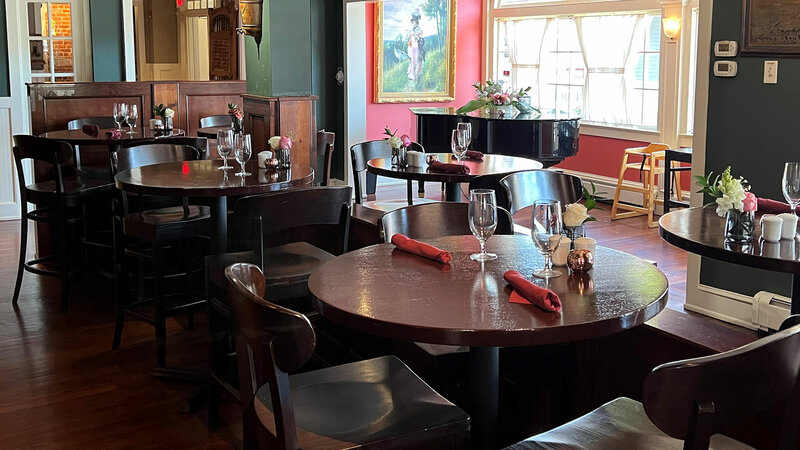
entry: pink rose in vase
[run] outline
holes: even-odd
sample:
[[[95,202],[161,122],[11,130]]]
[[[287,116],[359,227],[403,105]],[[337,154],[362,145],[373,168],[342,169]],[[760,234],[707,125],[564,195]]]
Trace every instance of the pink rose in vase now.
[[[743,212],[753,212],[757,211],[758,207],[758,201],[756,196],[751,192],[746,192],[743,201]]]
[[[293,144],[291,138],[287,137],[288,136],[284,136],[280,138],[279,144],[279,148],[282,149],[291,149]]]
[[[411,145],[412,141],[408,135],[402,135],[401,138],[402,144],[404,147],[408,147]]]

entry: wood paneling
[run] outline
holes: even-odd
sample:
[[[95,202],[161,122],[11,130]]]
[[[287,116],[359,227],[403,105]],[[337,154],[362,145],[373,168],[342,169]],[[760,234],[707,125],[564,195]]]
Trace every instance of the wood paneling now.
[[[181,117],[185,115],[181,108],[178,107],[178,84],[169,82],[165,83],[153,83],[152,88],[152,105],[157,105],[162,104],[169,108],[173,109],[175,112],[173,119],[173,126],[180,128],[181,121]],[[147,114],[148,118],[156,118],[152,116],[152,108],[148,108]]]
[[[228,103],[236,104],[242,107],[242,95],[245,90],[245,81],[236,81],[234,82],[220,82],[216,83],[202,82],[180,82],[178,91],[179,109],[184,112],[178,124],[180,128],[187,130],[187,135],[194,136],[199,126],[200,118],[212,115],[226,114],[228,110]]]
[[[251,133],[254,152],[267,149],[267,140],[274,135],[287,135],[293,132],[295,136],[294,145],[291,156],[292,164],[315,166],[316,126],[316,96],[302,97],[265,97],[249,95],[243,96],[245,120],[245,131]]]

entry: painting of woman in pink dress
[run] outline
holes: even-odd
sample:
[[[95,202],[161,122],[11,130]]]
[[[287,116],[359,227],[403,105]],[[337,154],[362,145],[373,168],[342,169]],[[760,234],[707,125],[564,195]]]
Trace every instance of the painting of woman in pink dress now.
[[[408,79],[411,82],[415,82],[421,74],[422,68],[422,64],[424,57],[424,39],[422,35],[422,30],[419,23],[421,16],[419,9],[415,9],[411,17],[411,27],[408,33],[407,39],[408,47],[407,55],[410,59],[407,71]]]

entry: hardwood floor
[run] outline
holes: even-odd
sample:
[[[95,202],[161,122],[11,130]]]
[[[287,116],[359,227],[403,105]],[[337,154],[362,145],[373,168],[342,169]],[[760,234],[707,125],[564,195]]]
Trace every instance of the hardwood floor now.
[[[86,275],[74,289],[68,313],[60,312],[58,280],[25,273],[18,309],[11,306],[18,252],[19,226],[17,221],[0,222],[0,253],[6,256],[0,260],[0,431],[2,448],[38,447],[77,448],[241,448],[240,410],[231,399],[221,402],[219,429],[208,431],[205,408],[193,413],[182,412],[198,385],[165,380],[150,375],[155,363],[153,327],[136,321],[126,321],[121,350],[111,351],[115,311],[111,281],[98,275]],[[682,309],[684,295],[686,258],[684,253],[666,244],[638,218],[612,222],[608,220],[609,205],[594,214],[599,220],[588,225],[588,234],[601,244],[656,261],[671,281],[670,308]],[[205,318],[201,315],[194,331],[186,331],[183,319],[169,319],[168,364],[172,366],[202,368],[207,354]],[[398,199],[405,196],[405,187],[379,187],[379,198],[389,197],[396,190]],[[428,183],[428,198],[441,197],[440,186]],[[516,219],[525,225],[528,219],[521,216]]]

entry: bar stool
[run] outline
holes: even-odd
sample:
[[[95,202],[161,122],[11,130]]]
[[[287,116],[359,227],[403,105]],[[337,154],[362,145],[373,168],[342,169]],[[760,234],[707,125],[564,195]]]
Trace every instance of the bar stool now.
[[[653,219],[655,203],[664,203],[656,199],[658,186],[656,182],[656,176],[664,174],[664,167],[658,163],[663,162],[665,157],[665,151],[670,147],[665,144],[653,143],[645,147],[629,148],[625,150],[618,180],[611,213],[611,219],[613,220],[644,215],[648,215],[648,226],[652,228],[658,225]],[[623,190],[643,194],[642,206],[620,203],[620,196]],[[639,170],[641,187],[624,184],[624,178],[627,170]],[[628,162],[631,156],[642,156],[642,162]],[[680,184],[678,178],[677,193],[681,197]],[[627,210],[619,214],[618,209]]]

